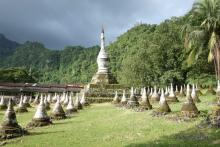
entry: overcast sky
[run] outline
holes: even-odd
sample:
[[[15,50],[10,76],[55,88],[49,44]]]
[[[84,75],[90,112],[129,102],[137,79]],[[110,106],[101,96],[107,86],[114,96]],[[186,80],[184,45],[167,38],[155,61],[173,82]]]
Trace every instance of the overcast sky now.
[[[102,25],[104,25],[107,43],[112,42],[120,35],[139,22],[152,24],[159,23],[173,16],[181,16],[191,9],[194,0],[0,0],[0,33],[3,33],[7,37],[18,42],[22,43],[28,40],[42,42],[47,47],[53,49],[60,49],[68,45],[74,45],[91,46],[99,44],[99,35]]]

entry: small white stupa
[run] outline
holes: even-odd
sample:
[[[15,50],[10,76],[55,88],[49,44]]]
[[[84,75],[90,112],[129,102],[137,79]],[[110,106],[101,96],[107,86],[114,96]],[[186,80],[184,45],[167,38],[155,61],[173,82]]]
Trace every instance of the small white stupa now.
[[[68,92],[65,96],[65,98],[63,102],[63,104],[65,107],[68,103],[69,99]]]
[[[196,103],[201,102],[201,100],[199,98],[195,88],[195,85],[193,83],[191,96],[195,104]]]
[[[171,110],[167,102],[164,94],[164,90],[162,88],[161,93],[159,104],[158,112],[162,113],[166,113],[171,112]]]
[[[119,92],[115,91],[115,95],[112,103],[115,104],[119,104],[120,102],[119,95],[118,97],[118,93]]]
[[[143,93],[142,93],[140,105],[143,109],[147,110],[152,109],[152,105],[150,104],[147,94],[145,86],[143,89]]]
[[[179,97],[184,97],[185,95],[186,97],[185,92],[182,85],[181,86],[179,94]]]
[[[123,90],[123,95],[121,99],[121,103],[122,105],[126,105],[128,100],[127,99],[125,90]]]
[[[187,84],[187,88],[186,99],[187,101],[183,103],[181,110],[181,113],[185,116],[190,117],[194,117],[198,116],[199,112],[194,102],[193,101],[192,96],[191,98],[190,88],[189,84]]]
[[[0,105],[0,110],[6,110],[7,108],[7,106],[4,96],[1,96]]]
[[[55,102],[57,101],[57,98],[58,96],[56,92],[52,98],[52,101]]]
[[[82,105],[83,106],[88,106],[89,104],[89,103],[86,98],[85,96],[85,92],[83,90],[82,94],[82,98],[81,96],[80,102]]]
[[[167,97],[167,101],[174,102],[179,102],[179,101],[176,96],[174,92],[172,82],[170,86],[169,96]]]
[[[66,108],[66,115],[71,115],[73,113],[77,112],[77,110],[74,106],[73,101],[71,96],[69,96],[69,99],[68,104]]]
[[[80,104],[79,95],[80,94],[76,93],[76,98],[74,104],[74,108],[78,110],[81,109],[83,109],[83,107],[81,103]]]
[[[134,89],[135,88],[131,87],[131,91],[130,98],[128,101],[128,104],[127,102],[128,107],[132,108],[140,106],[139,105],[139,103],[137,98],[135,94],[134,93]]]
[[[51,116],[52,119],[65,119],[66,117],[65,113],[61,104],[60,99],[61,98],[58,98],[52,111]]]
[[[47,100],[47,96],[45,94],[44,100],[45,108],[46,110],[50,110],[50,104]]]
[[[35,97],[33,104],[36,105],[40,104],[39,103],[39,95],[38,93]],[[42,93],[41,96],[42,98]]]
[[[38,104],[37,109],[33,118],[32,117],[32,121],[26,126],[29,127],[37,127],[46,126],[52,124],[52,121],[51,121],[49,116],[47,114],[44,101],[46,100],[42,97],[41,97],[39,105]]]
[[[23,103],[23,95],[21,95],[19,104],[17,110],[16,108],[16,112],[21,113],[28,112],[26,105]]]
[[[24,105],[27,107],[31,107],[29,103],[28,98],[26,95],[24,95],[23,100]]]
[[[0,139],[8,139],[18,137],[20,137],[26,133],[21,127],[18,123],[16,117],[16,113],[15,113],[13,108],[12,99],[10,98],[9,100],[7,109],[3,118],[3,121],[1,125],[0,126]]]
[[[153,101],[159,101],[160,99],[160,98],[157,92],[157,88],[158,87],[154,86],[154,91],[152,95],[150,100]]]

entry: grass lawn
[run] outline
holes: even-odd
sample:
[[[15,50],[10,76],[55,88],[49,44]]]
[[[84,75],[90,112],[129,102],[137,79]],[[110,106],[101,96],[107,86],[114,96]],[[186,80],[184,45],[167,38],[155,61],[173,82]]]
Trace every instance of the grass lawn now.
[[[107,146],[111,147],[120,146],[187,146],[220,146],[220,129],[200,129],[196,127],[205,117],[201,116],[195,120],[188,122],[179,122],[172,120],[170,120],[165,117],[152,117],[151,114],[153,110],[142,112],[136,112],[119,108],[107,103],[102,104],[93,104],[89,107],[84,109],[70,119],[55,121],[53,125],[29,130],[30,135],[10,140],[7,140],[5,146],[18,147],[18,146],[27,147],[56,147],[73,146],[92,147]],[[205,115],[210,108],[208,104],[215,96],[201,96],[202,103],[197,104],[198,109]],[[17,118],[20,125],[24,127],[31,119],[36,109],[31,108],[29,113],[23,114],[17,114]],[[180,99],[180,103],[170,104],[171,110],[174,111],[166,117],[172,116],[178,114],[184,99]],[[2,118],[4,113],[0,111],[0,118]],[[158,107],[158,104],[153,104],[154,109]]]

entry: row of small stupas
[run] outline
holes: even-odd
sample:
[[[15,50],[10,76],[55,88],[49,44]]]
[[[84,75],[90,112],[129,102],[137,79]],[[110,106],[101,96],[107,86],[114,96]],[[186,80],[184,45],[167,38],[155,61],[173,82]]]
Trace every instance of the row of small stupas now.
[[[62,95],[55,94],[52,98],[50,94],[40,94],[40,96],[37,95],[33,102],[30,96],[29,98],[26,96],[21,96],[19,103],[17,104],[17,108],[15,112],[13,107],[16,105],[16,102],[11,98],[6,101],[6,100],[2,95],[0,104],[1,110],[7,109],[3,118],[3,121],[0,127],[0,138],[5,138],[3,139],[18,137],[24,135],[26,131],[19,125],[16,118],[16,113],[14,112],[21,113],[28,112],[28,107],[34,106],[36,105],[37,106],[36,111],[30,123],[28,123],[27,127],[37,127],[46,126],[52,124],[52,120],[54,119],[58,120],[67,118],[67,116],[70,117],[75,113],[79,111],[77,110],[83,109],[83,106],[87,106],[89,105],[86,100],[84,94],[83,94],[80,98],[78,93],[76,94],[75,101],[73,99],[73,95],[72,93],[68,94],[67,93],[63,93]],[[50,117],[47,113],[47,110],[49,110],[52,103],[56,103],[54,105]],[[64,111],[63,107],[65,106],[66,107],[65,111]]]
[[[117,105],[118,106],[124,106],[128,108],[136,108],[138,107],[144,110],[148,110],[153,108],[150,102],[154,102],[158,101],[159,103],[159,107],[157,112],[165,114],[171,112],[171,110],[168,104],[168,102],[179,102],[178,97],[182,97],[186,96],[186,100],[183,104],[181,110],[182,114],[185,116],[189,117],[193,117],[198,116],[199,112],[195,104],[201,102],[200,98],[199,100],[199,94],[200,96],[201,92],[198,88],[198,87],[193,84],[191,89],[189,84],[188,83],[186,90],[182,85],[179,91],[177,87],[175,91],[174,92],[173,86],[171,83],[170,87],[166,87],[164,92],[163,88],[159,89],[158,90],[155,85],[154,89],[150,88],[149,87],[147,91],[146,88],[143,88],[140,93],[141,93],[141,97],[138,97],[138,96],[133,87],[131,89],[129,98],[126,97],[126,93],[124,89],[123,94],[121,98],[120,99],[116,90],[115,95],[115,96],[112,103]],[[220,94],[220,84],[218,81],[218,84],[216,92]]]

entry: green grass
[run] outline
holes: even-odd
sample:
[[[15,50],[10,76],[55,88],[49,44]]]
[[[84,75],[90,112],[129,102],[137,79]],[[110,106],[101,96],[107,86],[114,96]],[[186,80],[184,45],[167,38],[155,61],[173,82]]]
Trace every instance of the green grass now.
[[[188,122],[178,122],[167,119],[164,117],[152,117],[151,114],[153,110],[142,112],[136,112],[115,107],[110,104],[106,103],[104,104],[93,104],[89,107],[81,111],[70,119],[55,121],[53,125],[29,130],[30,135],[6,141],[6,146],[16,147],[20,146],[25,147],[56,147],[73,146],[92,147],[107,146],[111,147],[120,146],[171,146],[169,145],[178,146],[218,146],[220,143],[220,130],[216,129],[200,129],[195,127],[205,118],[201,116],[194,121]],[[17,114],[17,118],[20,125],[24,127],[31,119],[34,113],[35,109],[29,109],[30,112],[23,114]],[[215,97],[207,96],[200,97],[202,103],[197,104],[198,108],[204,113],[211,109],[208,103]],[[184,99],[180,99],[181,103],[169,104],[173,112],[167,116],[172,116],[179,112]],[[158,104],[153,104],[154,109],[158,107]],[[3,112],[0,112],[0,118],[3,118]]]

